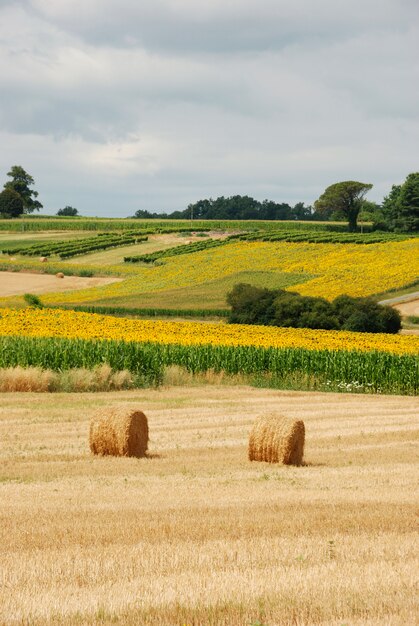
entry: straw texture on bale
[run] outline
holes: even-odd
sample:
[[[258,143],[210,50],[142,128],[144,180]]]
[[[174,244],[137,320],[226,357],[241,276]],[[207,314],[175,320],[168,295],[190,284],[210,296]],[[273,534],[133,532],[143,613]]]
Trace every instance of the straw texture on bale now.
[[[305,434],[305,429],[304,422],[300,420],[296,420],[276,414],[270,414],[258,417],[252,428],[249,439],[248,455],[249,461],[262,461],[272,463],[278,463],[288,465],[301,465],[303,461]]]
[[[141,457],[146,455],[148,443],[148,422],[146,416],[140,411],[127,407],[121,406],[117,407],[104,408],[96,412],[92,417],[90,425],[90,433],[89,440],[91,452],[95,454],[104,455]]]

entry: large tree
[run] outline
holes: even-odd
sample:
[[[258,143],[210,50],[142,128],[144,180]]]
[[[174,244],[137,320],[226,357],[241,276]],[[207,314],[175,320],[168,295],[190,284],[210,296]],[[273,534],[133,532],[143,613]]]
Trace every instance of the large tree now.
[[[350,232],[356,231],[357,227],[357,219],[366,193],[371,189],[373,185],[354,181],[343,181],[329,186],[314,204],[317,213],[327,216],[329,216],[334,212],[340,212],[348,221],[348,227]]]
[[[23,202],[21,196],[17,192],[12,189],[4,189],[0,194],[0,217],[5,218],[12,218],[19,217],[23,212]]]
[[[401,185],[393,185],[389,195],[385,197],[382,206],[382,210],[386,226],[391,230],[406,232],[419,230],[419,172],[408,174],[405,182]]]
[[[6,175],[12,178],[12,180],[5,183],[4,188],[12,190],[18,193],[22,200],[24,213],[31,213],[36,210],[37,212],[38,210],[44,206],[36,199],[38,196],[38,192],[29,188],[36,183],[32,177],[20,166],[14,165]]]

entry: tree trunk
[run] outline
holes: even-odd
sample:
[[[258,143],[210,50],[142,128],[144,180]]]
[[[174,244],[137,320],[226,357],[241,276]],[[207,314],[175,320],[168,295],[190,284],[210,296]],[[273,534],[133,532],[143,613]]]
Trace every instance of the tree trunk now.
[[[348,213],[348,228],[349,232],[356,232],[357,230],[357,223],[358,211],[352,211]]]

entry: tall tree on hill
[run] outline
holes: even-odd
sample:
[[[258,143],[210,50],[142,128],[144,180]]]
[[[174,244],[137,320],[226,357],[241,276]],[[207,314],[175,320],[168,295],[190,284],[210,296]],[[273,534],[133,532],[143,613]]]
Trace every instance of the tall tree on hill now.
[[[351,233],[357,230],[357,219],[366,193],[371,189],[373,185],[354,181],[343,181],[329,186],[314,204],[316,211],[320,214],[327,216],[336,211],[342,213],[348,221],[348,228]]]
[[[24,213],[31,213],[36,210],[37,211],[44,206],[37,200],[38,192],[29,188],[36,183],[32,177],[20,166],[14,165],[7,174],[13,180],[5,182],[4,189],[12,190],[18,193],[22,200]]]

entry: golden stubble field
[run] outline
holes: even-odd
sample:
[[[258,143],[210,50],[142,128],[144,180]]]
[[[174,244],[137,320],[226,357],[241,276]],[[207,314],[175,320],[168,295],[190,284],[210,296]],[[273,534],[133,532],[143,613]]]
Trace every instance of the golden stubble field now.
[[[0,414],[0,624],[64,624],[189,625],[290,625],[319,624],[342,625],[391,624],[417,624],[415,600],[418,566],[415,554],[418,471],[417,467],[418,399],[410,397],[349,395],[275,391],[241,387],[205,386],[90,394],[2,394]],[[120,402],[142,409],[148,416],[151,433],[150,459],[93,458],[88,451],[89,415],[99,407]],[[254,416],[276,410],[306,421],[306,466],[297,468],[247,462],[247,438]]]

